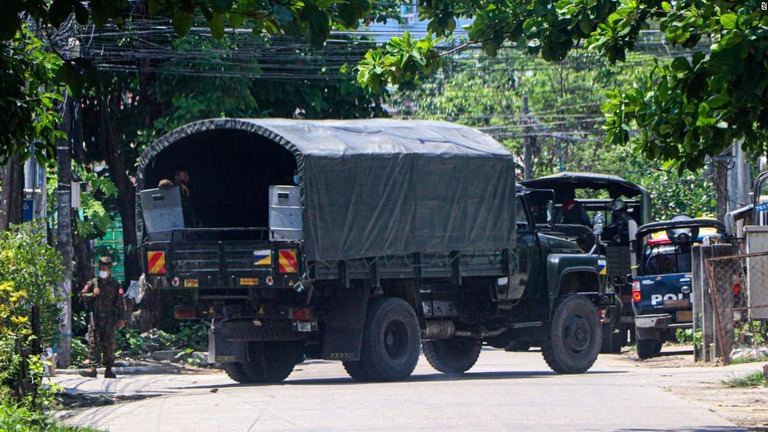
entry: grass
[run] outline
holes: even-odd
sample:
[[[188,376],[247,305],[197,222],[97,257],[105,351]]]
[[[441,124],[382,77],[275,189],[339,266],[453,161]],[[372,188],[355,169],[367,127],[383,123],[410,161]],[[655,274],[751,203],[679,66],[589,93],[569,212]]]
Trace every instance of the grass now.
[[[41,431],[52,432],[99,432],[99,430],[95,429],[64,425],[56,422],[45,414],[14,404],[7,399],[0,406],[0,430],[5,431],[28,432],[37,432]]]
[[[743,357],[741,358],[731,359],[729,363],[731,365],[748,363],[763,362],[768,361],[768,357]]]
[[[762,371],[756,371],[749,374],[743,376],[737,377],[732,378],[727,380],[723,380],[722,383],[727,386],[736,388],[759,387],[764,387],[768,385],[766,381],[766,377]]]

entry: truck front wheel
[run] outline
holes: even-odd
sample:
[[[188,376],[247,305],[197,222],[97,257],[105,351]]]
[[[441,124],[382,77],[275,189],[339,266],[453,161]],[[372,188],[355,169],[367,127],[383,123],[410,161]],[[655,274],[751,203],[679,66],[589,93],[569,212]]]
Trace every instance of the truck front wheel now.
[[[596,307],[587,298],[574,295],[563,299],[556,309],[551,323],[550,338],[542,347],[542,353],[545,360],[552,370],[558,373],[567,374],[584,373],[595,363],[600,350],[602,337],[600,321]]]
[[[470,369],[476,362],[479,357],[482,346],[479,340],[463,338],[455,338],[449,339],[423,342],[422,347],[426,358],[430,364],[438,371],[449,374],[460,374]]]
[[[392,381],[404,379],[411,375],[418,361],[420,342],[420,330],[414,310],[407,302],[398,298],[378,298],[372,300],[367,313],[361,350],[360,364],[370,381]],[[351,376],[356,379],[355,375]]]

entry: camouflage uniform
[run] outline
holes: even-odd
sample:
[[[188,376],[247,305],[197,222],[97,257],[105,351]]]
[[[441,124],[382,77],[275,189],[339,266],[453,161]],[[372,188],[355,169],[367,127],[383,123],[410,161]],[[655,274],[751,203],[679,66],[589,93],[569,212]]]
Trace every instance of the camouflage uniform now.
[[[115,356],[115,334],[119,321],[124,321],[125,305],[123,299],[123,291],[120,282],[108,275],[105,279],[95,278],[88,283],[79,294],[80,299],[88,304],[88,314],[86,318],[89,326],[89,338],[88,342],[89,348],[89,359],[92,366],[84,375],[89,376],[95,376],[95,366],[101,362],[106,369],[105,377],[115,377],[111,370],[114,364]],[[100,267],[108,264],[111,268],[111,260],[103,257],[100,261]],[[98,286],[100,293],[94,296],[94,290]],[[90,313],[93,313],[93,329],[90,318]]]

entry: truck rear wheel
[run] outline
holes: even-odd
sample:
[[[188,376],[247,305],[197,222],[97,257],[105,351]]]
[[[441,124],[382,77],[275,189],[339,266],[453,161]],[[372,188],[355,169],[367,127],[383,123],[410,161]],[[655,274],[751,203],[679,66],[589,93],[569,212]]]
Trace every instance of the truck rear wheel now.
[[[552,370],[558,373],[567,374],[584,373],[595,363],[600,350],[602,337],[600,320],[596,308],[587,298],[574,295],[566,298],[557,306],[551,323],[550,338],[542,347],[542,353],[545,360]]]
[[[369,381],[392,381],[404,379],[411,375],[418,361],[420,342],[420,330],[414,310],[407,302],[398,298],[378,298],[371,301],[367,313],[361,350],[360,365],[368,375]]]
[[[438,371],[449,374],[460,374],[470,369],[476,362],[479,357],[482,346],[479,340],[464,338],[454,338],[448,339],[422,342],[422,347],[426,358],[432,367]]]
[[[264,383],[275,383],[282,382],[291,374],[296,363],[299,358],[300,351],[295,343],[287,342],[264,342],[255,347],[254,359],[250,361],[242,363],[242,367],[246,374],[251,378],[251,382]]]
[[[251,383],[255,382],[245,371],[241,363],[223,363],[223,368],[226,374],[233,380],[239,383]]]
[[[603,328],[601,349],[600,353],[609,353],[616,354],[621,352],[622,342],[622,336],[620,330],[615,330],[613,324],[604,324]]]
[[[360,361],[343,361],[343,365],[345,369],[350,377],[357,381],[364,382],[371,381],[371,376],[365,369],[363,365]]]

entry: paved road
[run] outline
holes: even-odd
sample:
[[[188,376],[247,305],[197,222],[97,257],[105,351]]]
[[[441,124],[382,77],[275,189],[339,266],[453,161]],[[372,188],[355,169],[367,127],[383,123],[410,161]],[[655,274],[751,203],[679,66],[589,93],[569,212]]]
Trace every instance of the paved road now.
[[[54,378],[70,392],[84,392],[126,396],[151,395],[155,397],[69,413],[65,423],[106,429],[112,432],[135,431],[346,431],[415,431],[578,430],[601,431],[660,430],[718,431],[741,430],[706,407],[677,397],[663,389],[677,384],[714,383],[738,373],[758,369],[754,364],[714,368],[690,367],[665,369],[641,367],[625,356],[603,355],[588,373],[580,375],[556,375],[549,370],[538,352],[508,353],[500,350],[484,349],[476,366],[461,377],[450,377],[434,371],[422,356],[413,376],[403,383],[356,383],[347,376],[340,363],[311,360],[299,365],[286,382],[280,385],[236,385],[220,372],[190,374],[124,375],[115,380],[81,378],[75,375],[60,375]]]

